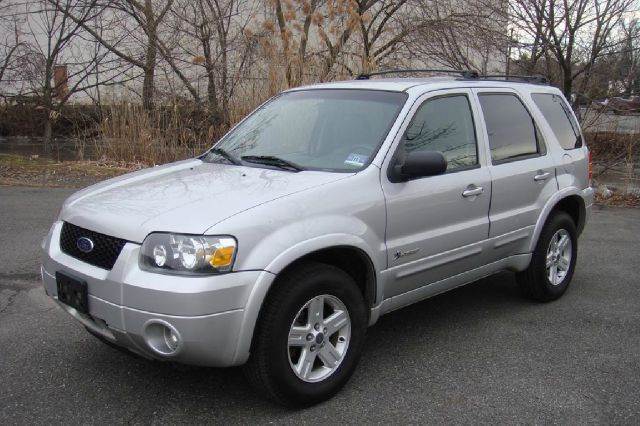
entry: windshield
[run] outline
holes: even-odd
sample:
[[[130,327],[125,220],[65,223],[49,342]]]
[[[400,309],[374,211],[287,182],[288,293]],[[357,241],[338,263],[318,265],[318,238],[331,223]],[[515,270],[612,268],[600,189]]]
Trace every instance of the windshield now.
[[[405,93],[368,90],[353,90],[322,89],[283,93],[256,111],[223,138],[205,158],[208,162],[222,159],[239,164],[262,166],[286,166],[300,170],[357,171],[369,164],[396,118],[407,97]]]

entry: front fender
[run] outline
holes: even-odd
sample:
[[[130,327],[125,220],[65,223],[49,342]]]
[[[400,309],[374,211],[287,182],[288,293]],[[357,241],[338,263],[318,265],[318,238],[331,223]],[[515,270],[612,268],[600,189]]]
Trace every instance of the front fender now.
[[[294,244],[274,258],[267,266],[254,286],[250,294],[244,311],[244,315],[233,364],[238,365],[245,363],[249,357],[254,330],[263,303],[278,274],[289,265],[308,254],[324,249],[339,246],[346,246],[358,248],[367,254],[373,263],[377,275],[381,268],[367,243],[361,238],[352,234],[340,233],[333,233],[319,236]],[[268,237],[263,243],[265,247],[271,244]],[[256,252],[261,253],[264,248],[256,247]]]
[[[234,361],[237,365],[246,361],[249,355],[254,328],[263,302],[277,275],[292,263],[306,255],[322,249],[334,247],[352,247],[366,254],[374,267],[376,275],[387,267],[387,260],[385,240],[386,214],[382,190],[379,184],[379,169],[370,167],[364,171],[352,176],[265,203],[231,217],[211,227],[206,233],[232,235],[238,240],[238,251],[234,271],[259,270],[263,272],[250,293],[244,312],[244,317]]]

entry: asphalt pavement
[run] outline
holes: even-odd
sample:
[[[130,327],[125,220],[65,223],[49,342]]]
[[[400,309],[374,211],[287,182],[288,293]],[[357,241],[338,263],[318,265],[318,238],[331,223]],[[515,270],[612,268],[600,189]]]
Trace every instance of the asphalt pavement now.
[[[39,245],[70,189],[0,188],[0,398],[0,424],[29,423],[271,423],[572,423],[640,424],[640,209],[597,209],[579,243],[579,258],[574,281],[562,300],[546,304],[533,303],[520,298],[511,273],[500,274],[384,316],[369,332],[361,364],[346,388],[330,401],[305,410],[290,411],[265,401],[247,385],[239,369],[207,369],[148,361],[123,354],[95,339],[44,295],[39,276]]]

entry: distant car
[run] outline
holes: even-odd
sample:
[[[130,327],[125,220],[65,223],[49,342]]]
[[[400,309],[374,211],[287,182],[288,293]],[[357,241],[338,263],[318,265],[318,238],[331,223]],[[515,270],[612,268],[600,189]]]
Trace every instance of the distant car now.
[[[546,85],[464,78],[376,79],[329,83],[292,89],[273,98],[242,121],[201,157],[128,174],[84,189],[67,199],[43,244],[42,276],[46,293],[93,334],[103,340],[149,358],[218,367],[245,365],[249,378],[268,397],[290,406],[308,405],[331,397],[347,382],[362,355],[366,331],[381,315],[500,271],[514,271],[525,295],[541,302],[562,297],[574,275],[579,237],[587,221],[594,197],[589,178],[589,155],[574,115],[559,90]],[[370,346],[394,344],[388,340]]]
[[[603,109],[605,111],[609,111],[615,114],[629,114],[640,113],[640,96],[631,96],[633,97],[626,98],[618,97],[608,98],[601,101],[594,101],[594,103],[599,109]]]

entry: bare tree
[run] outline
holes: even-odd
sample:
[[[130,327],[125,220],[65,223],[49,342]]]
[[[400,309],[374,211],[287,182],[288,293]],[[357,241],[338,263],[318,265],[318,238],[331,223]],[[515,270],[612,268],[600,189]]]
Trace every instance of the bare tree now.
[[[273,13],[274,23],[267,20],[264,24],[267,34],[264,40],[271,57],[282,56],[284,63],[286,85],[290,87],[302,83],[305,72],[315,75],[315,79],[323,81],[329,79],[337,64],[352,74],[358,73],[354,67],[364,70],[373,68],[396,48],[408,32],[406,27],[400,29],[394,18],[403,7],[408,0],[273,0]],[[275,40],[279,49],[274,48]],[[391,28],[398,31],[392,33]]]
[[[406,24],[397,19],[407,3],[407,0],[381,0],[370,6],[365,2],[358,3],[361,8],[369,7],[366,12],[360,12],[360,8],[357,14],[358,26],[362,50],[360,54],[361,61],[360,68],[363,73],[374,69],[390,55],[397,51],[399,45],[404,41],[407,36],[416,30],[415,25]]]
[[[629,96],[635,91],[640,90],[640,21],[633,19],[622,25],[622,42],[616,60],[615,71],[620,82],[620,90],[624,95]]]
[[[82,3],[78,0],[58,0],[55,6],[45,0],[37,0],[25,3],[26,26],[25,33],[29,37],[25,42],[27,52],[20,64],[28,78],[29,89],[25,94],[37,97],[40,105],[45,110],[45,120],[43,132],[45,150],[50,150],[53,124],[64,106],[73,95],[85,92],[99,84],[105,86],[119,80],[125,70],[119,67],[117,63],[111,63],[110,70],[104,70],[110,76],[99,82],[92,82],[88,79],[98,68],[100,64],[109,67],[106,50],[87,56],[82,40],[82,24],[92,19],[99,10],[95,3],[91,4]],[[68,18],[73,13],[77,18],[77,22]]]
[[[268,60],[275,62],[269,66],[280,65],[284,68],[284,76],[287,87],[295,86],[302,83],[305,71],[311,67],[308,49],[313,23],[318,24],[320,15],[319,8],[326,2],[323,0],[272,0],[273,9],[266,13],[266,20],[262,23],[263,31],[261,41]],[[270,19],[272,13],[273,21]]]
[[[362,24],[371,20],[367,13],[375,6],[378,0],[361,0],[345,1],[335,0],[329,2],[325,18],[329,22],[328,31],[324,30],[323,21],[318,21],[318,29],[320,36],[326,47],[326,52],[323,56],[323,68],[320,76],[321,80],[326,80],[334,67],[340,60],[351,39],[354,32],[360,30],[361,35],[370,33],[365,28],[363,31]],[[357,73],[349,67],[349,61],[342,61],[342,65],[348,69],[352,74]],[[369,59],[362,54],[361,60],[368,63]]]
[[[160,24],[172,6],[173,0],[167,0],[159,7],[153,4],[152,0],[125,0],[117,6],[132,17],[140,26],[146,35],[146,49],[143,68],[144,73],[143,88],[143,106],[147,109],[151,109],[153,105],[155,70],[157,60],[158,30]]]
[[[174,28],[182,37],[178,47],[184,54],[176,56],[166,55],[182,68],[195,64],[197,70],[202,69],[206,77],[207,93],[206,98],[210,117],[226,125],[230,124],[229,105],[237,87],[246,75],[247,67],[251,61],[253,49],[248,36],[248,26],[254,16],[253,2],[233,0],[188,0],[178,2],[172,13],[175,17]],[[199,74],[195,77],[199,81]]]
[[[93,26],[94,21],[85,19],[75,13],[77,8],[71,10],[60,7],[60,0],[47,0],[53,4],[71,20],[98,41],[108,50],[129,64],[143,71],[142,96],[142,102],[145,109],[150,110],[154,105],[155,74],[158,57],[158,48],[162,46],[158,32],[160,26],[170,9],[174,0],[165,0],[160,4],[151,0],[107,0],[100,8],[102,13],[110,15],[109,31],[105,32]],[[139,45],[142,51],[137,53],[129,48],[131,43]],[[96,3],[96,0],[84,0],[86,4]]]
[[[506,10],[502,10],[498,4],[494,4],[491,0],[474,0],[447,2],[442,2],[431,0],[412,0],[411,6],[415,13],[406,18],[405,25],[413,25],[415,31],[408,42],[409,48],[407,53],[414,61],[423,63],[428,66],[443,66],[447,68],[475,70],[483,74],[503,70],[505,63],[507,35],[507,23]]]
[[[627,12],[631,11],[634,5],[634,0],[511,0],[509,4],[511,22],[520,32],[522,37],[532,41],[532,45],[544,52],[548,52],[550,57],[556,63],[560,73],[560,84],[566,96],[573,94],[576,78],[581,78],[580,88],[584,88],[588,83],[591,72],[597,60],[603,55],[620,44],[616,31],[620,27]],[[552,64],[547,60],[547,67]]]
[[[20,33],[19,26],[20,24],[17,11],[17,6],[14,2],[10,2],[5,0],[0,0],[0,85],[7,79],[14,79],[19,70],[17,65],[25,46]]]
[[[345,2],[330,2],[327,9],[327,19],[334,22],[327,31],[320,25],[318,31],[327,48],[324,58],[324,67],[321,79],[327,79],[337,63],[348,69],[351,74],[372,71],[383,65],[396,66],[400,58],[409,59],[406,42],[423,24],[417,17],[420,13],[420,9],[407,0],[352,0]]]
[[[522,69],[524,74],[531,75],[535,74],[538,69],[538,64],[541,59],[546,59],[545,63],[548,67],[550,64],[549,58],[550,53],[548,44],[549,36],[549,29],[545,24],[545,13],[544,8],[520,8],[516,5],[517,13],[509,9],[511,20],[515,19],[517,23],[510,28],[510,37],[509,42],[511,46],[515,46],[515,50],[521,52],[520,57],[519,64]],[[527,36],[514,39],[514,29],[517,28]],[[548,70],[545,74],[550,77],[550,73]]]

